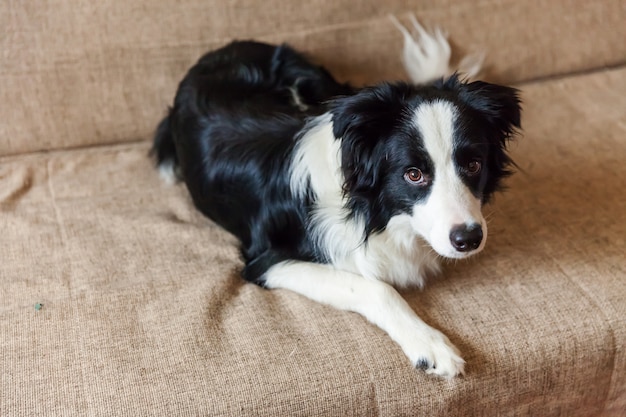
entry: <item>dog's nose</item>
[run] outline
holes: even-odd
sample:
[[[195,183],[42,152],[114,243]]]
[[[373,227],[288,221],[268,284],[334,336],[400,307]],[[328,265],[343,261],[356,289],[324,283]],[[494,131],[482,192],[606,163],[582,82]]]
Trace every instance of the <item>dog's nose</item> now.
[[[483,237],[483,232],[481,226],[478,224],[466,225],[464,224],[455,226],[451,231],[449,237],[453,247],[460,252],[466,252],[477,249],[481,244]]]

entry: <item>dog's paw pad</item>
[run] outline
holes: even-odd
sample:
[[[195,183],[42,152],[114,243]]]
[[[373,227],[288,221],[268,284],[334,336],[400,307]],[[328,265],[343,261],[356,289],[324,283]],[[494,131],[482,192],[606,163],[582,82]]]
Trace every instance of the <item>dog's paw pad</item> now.
[[[427,374],[431,374],[450,379],[461,375],[465,375],[464,364],[465,366],[465,361],[461,358],[458,355],[447,360],[442,361],[439,363],[434,363],[428,368],[424,369]]]
[[[425,334],[417,335],[414,340],[415,344],[411,346],[411,350],[405,350],[416,369],[423,370],[428,374],[432,374],[446,378],[450,378],[464,374],[464,368],[465,362],[460,355],[459,351],[449,340],[445,335],[438,331],[432,329]]]
[[[431,369],[431,364],[427,359],[423,358],[422,359],[418,359],[415,365],[415,368],[421,370],[428,370],[430,367]]]

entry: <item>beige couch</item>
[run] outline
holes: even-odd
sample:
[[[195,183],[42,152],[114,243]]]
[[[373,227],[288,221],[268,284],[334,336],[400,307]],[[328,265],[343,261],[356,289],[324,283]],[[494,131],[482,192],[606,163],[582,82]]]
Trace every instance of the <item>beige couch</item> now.
[[[81,2],[68,0],[10,1],[0,3],[0,416],[84,415],[119,416],[163,415],[338,416],[622,416],[626,414],[626,8],[624,0],[485,1],[435,0],[196,1],[112,0]],[[202,52],[238,37],[289,43],[305,51],[344,80],[362,83],[405,77],[400,64],[401,35],[386,16],[391,12],[405,21],[412,11],[427,25],[443,25],[458,51],[487,51],[487,79],[518,85],[524,92],[524,137],[511,149],[520,171],[508,181],[509,189],[490,205],[490,238],[485,252],[471,261],[452,264],[424,290],[403,292],[412,307],[429,323],[445,332],[464,353],[467,375],[447,382],[413,370],[398,346],[360,316],[319,305],[287,291],[265,291],[238,278],[240,263],[234,239],[194,211],[183,187],[160,183],[147,155],[151,133],[173,97],[178,80]]]

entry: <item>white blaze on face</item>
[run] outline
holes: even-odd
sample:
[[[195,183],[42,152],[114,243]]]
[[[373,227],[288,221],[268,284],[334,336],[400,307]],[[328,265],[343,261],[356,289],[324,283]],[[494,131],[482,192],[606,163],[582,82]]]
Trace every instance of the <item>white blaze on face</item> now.
[[[434,178],[428,198],[413,207],[412,224],[416,232],[426,239],[436,252],[443,256],[453,258],[463,258],[478,252],[484,247],[487,234],[487,227],[481,212],[481,200],[475,197],[459,176],[453,157],[454,147],[454,125],[457,115],[457,111],[451,103],[442,100],[421,104],[417,109],[415,115],[415,124],[423,140],[424,146],[434,165]],[[450,239],[450,233],[455,226],[479,224],[483,231],[483,238],[479,247],[475,250],[467,252],[459,252],[452,245]]]

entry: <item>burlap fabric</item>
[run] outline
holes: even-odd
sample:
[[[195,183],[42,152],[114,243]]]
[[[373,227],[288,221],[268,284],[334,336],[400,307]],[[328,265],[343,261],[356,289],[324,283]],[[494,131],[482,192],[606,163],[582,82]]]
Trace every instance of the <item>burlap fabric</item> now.
[[[178,82],[200,54],[233,39],[252,38],[275,42],[288,42],[305,51],[340,77],[358,83],[404,77],[400,56],[402,37],[386,16],[392,13],[404,20],[413,11],[425,24],[443,26],[460,50],[473,51],[485,50],[488,54],[488,72],[492,80],[516,82],[622,64],[626,59],[626,12],[623,0],[558,0],[525,2],[512,0],[463,1],[457,0],[343,0],[314,0],[303,2],[283,0],[184,0],[173,3],[163,0],[105,0],[89,2],[66,0],[11,0],[0,4],[0,130],[0,155],[143,140],[152,132],[157,118],[171,101]]]
[[[327,416],[623,416],[626,410],[626,163],[626,67],[622,1],[480,2],[471,7],[463,2],[416,1],[410,6],[429,22],[444,24],[459,45],[487,45],[493,72],[523,88],[525,133],[511,151],[521,170],[507,182],[510,189],[489,206],[490,236],[486,251],[474,260],[452,264],[423,291],[403,292],[412,307],[429,323],[447,333],[467,359],[467,376],[445,382],[412,369],[401,350],[382,332],[355,314],[337,311],[285,291],[266,291],[241,281],[235,240],[193,210],[183,187],[162,185],[147,158],[149,133],[171,99],[178,78],[204,48],[235,36],[291,41],[332,66],[344,77],[364,81],[401,75],[396,56],[401,41],[384,16],[390,11],[406,16],[406,2],[285,2],[278,7],[254,2],[78,2],[2,2],[0,85],[0,217],[0,416],[71,415],[118,416],[162,415]]]

